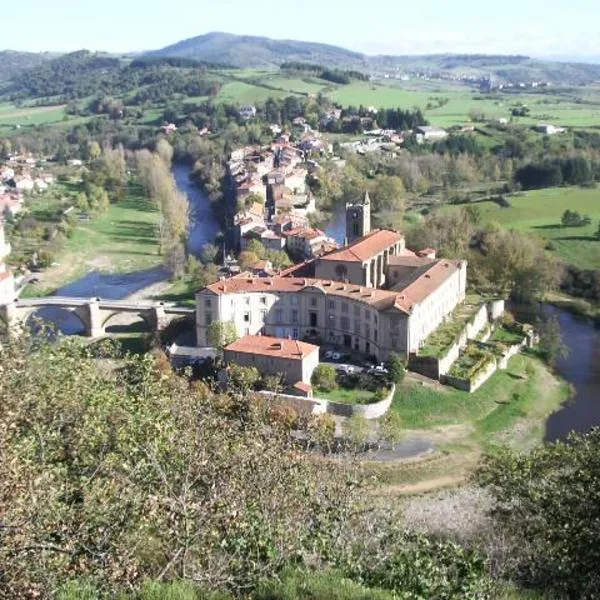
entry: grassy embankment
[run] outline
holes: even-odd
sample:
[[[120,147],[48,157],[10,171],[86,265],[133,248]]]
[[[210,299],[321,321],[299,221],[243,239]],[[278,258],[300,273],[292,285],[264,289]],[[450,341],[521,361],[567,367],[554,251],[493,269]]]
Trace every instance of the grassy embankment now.
[[[75,280],[92,271],[121,272],[130,272],[146,269],[160,265],[163,260],[158,253],[157,227],[159,214],[155,206],[145,198],[139,185],[130,184],[126,198],[121,203],[111,205],[106,213],[95,216],[91,220],[78,224],[71,237],[66,239],[56,258],[57,265],[50,268],[42,274],[40,283],[26,288],[26,294],[38,296],[48,294],[67,283]],[[32,209],[34,213],[43,209],[44,196],[40,196]]]
[[[411,375],[397,390],[392,408],[402,419],[408,437],[416,436],[431,440],[437,449],[423,460],[401,461],[372,465],[372,470],[381,478],[383,494],[411,493],[422,492],[449,485],[456,485],[466,478],[475,466],[482,452],[503,443],[525,450],[542,441],[544,436],[544,425],[546,418],[568,399],[571,393],[570,387],[553,375],[546,365],[533,356],[526,354],[512,358],[507,370],[495,373],[490,380],[475,392],[470,394],[436,384],[422,383]]]

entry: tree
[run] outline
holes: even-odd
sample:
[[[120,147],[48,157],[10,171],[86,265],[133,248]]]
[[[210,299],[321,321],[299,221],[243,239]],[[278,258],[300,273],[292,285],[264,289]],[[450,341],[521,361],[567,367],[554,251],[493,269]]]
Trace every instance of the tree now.
[[[400,177],[381,175],[376,177],[374,182],[371,187],[371,193],[373,208],[374,212],[392,212],[400,215],[404,212],[405,192],[404,183]]]
[[[210,345],[222,351],[224,347],[225,347],[237,340],[239,336],[237,329],[233,321],[215,321],[208,327],[207,334],[207,339]]]
[[[599,222],[598,229],[595,234],[595,237],[599,239],[600,239],[600,224]]]
[[[259,259],[257,255],[253,252],[249,251],[241,251],[238,257],[238,262],[241,270],[243,271],[247,270],[250,266],[254,265]]]
[[[106,181],[105,186],[111,198],[115,201],[121,201],[124,197],[127,184],[127,171],[123,146],[119,144],[114,149],[109,146],[105,146],[100,161],[100,165],[106,177]]]
[[[534,237],[514,231],[508,231],[497,228],[490,228],[480,233],[480,241],[481,253],[474,256],[471,262],[473,279],[479,287],[489,289],[495,293],[512,296],[517,299],[526,302],[531,302],[544,293],[556,288],[561,278],[562,267],[553,257],[546,252],[542,244]]]
[[[345,420],[343,424],[343,429],[345,437],[347,438],[356,449],[362,449],[364,446],[368,438],[370,430],[369,424],[365,417],[357,413]]]
[[[312,377],[312,383],[315,387],[324,391],[331,391],[337,387],[337,374],[335,368],[331,365],[319,364],[314,371]]]
[[[581,227],[589,225],[592,221],[588,215],[582,215],[577,211],[572,211],[568,209],[564,211],[564,212],[561,218],[561,222],[564,227]]]
[[[232,364],[228,367],[229,383],[235,392],[245,395],[253,389],[261,379],[261,375],[256,367],[248,367],[236,364]]]
[[[270,261],[276,270],[284,269],[291,266],[292,263],[288,255],[285,251],[281,250],[266,250],[264,257],[265,259]]]
[[[268,375],[263,376],[263,388],[266,390],[277,393],[281,393],[285,386],[284,378],[283,374],[279,373],[278,374]]]
[[[539,350],[543,357],[550,365],[554,366],[559,358],[565,358],[568,354],[568,349],[563,342],[562,337],[562,333],[559,320],[557,316],[553,314],[551,315],[544,315],[538,319],[537,326],[537,331],[539,335]]]
[[[379,433],[382,440],[392,445],[392,446],[403,438],[404,434],[404,430],[402,420],[399,414],[393,409],[393,408],[388,411],[384,417],[380,419],[379,426]]]
[[[404,379],[406,372],[404,362],[400,355],[394,352],[391,352],[387,360],[385,365],[388,372],[388,377],[390,382],[397,385],[401,384]]]
[[[82,212],[86,212],[89,208],[89,204],[87,196],[85,192],[81,192],[77,195],[76,202],[76,203],[78,210]]]
[[[594,429],[587,435],[571,435],[567,441],[537,446],[530,452],[522,453],[506,448],[487,455],[479,466],[476,475],[477,482],[490,492],[494,501],[492,514],[496,531],[502,531],[505,538],[502,542],[509,552],[508,575],[525,584],[546,592],[553,598],[596,598],[600,593],[600,577],[597,567],[600,557],[600,547],[597,542],[600,513],[600,429]]]
[[[189,205],[186,195],[180,192],[177,188],[167,165],[157,154],[153,154],[146,150],[136,151],[136,161],[139,179],[147,195],[159,208],[161,215],[161,219],[159,227],[160,239],[160,249],[165,258],[165,263],[170,269],[172,273],[178,276],[183,272],[185,263],[187,239],[189,224]]]
[[[207,589],[228,588],[236,595],[246,595],[263,578],[273,578],[286,566],[326,548],[333,549],[356,502],[353,468],[346,464],[324,462],[302,452],[285,429],[271,424],[270,410],[256,411],[247,397],[215,395],[205,388],[198,394],[187,378],[178,376],[171,370],[159,371],[154,357],[124,357],[115,368],[104,369],[102,357],[115,357],[112,343],[85,347],[75,339],[51,345],[39,338],[16,340],[2,338],[0,392],[4,404],[0,417],[0,499],[2,526],[0,596],[14,598],[43,598],[75,577],[101,588],[101,597],[123,597],[121,591],[136,595],[144,580],[201,582]]]
[[[203,263],[206,264],[215,263],[218,255],[219,251],[218,247],[214,244],[207,243],[202,246],[201,257]]]
[[[87,151],[90,161],[94,161],[101,157],[102,151],[99,143],[94,140],[90,140],[87,145]]]
[[[172,145],[164,138],[160,138],[156,145],[156,152],[165,165],[170,168],[172,161],[174,151]]]
[[[257,256],[258,260],[264,259],[266,254],[266,249],[263,244],[262,244],[257,240],[251,240],[247,245],[246,250]]]

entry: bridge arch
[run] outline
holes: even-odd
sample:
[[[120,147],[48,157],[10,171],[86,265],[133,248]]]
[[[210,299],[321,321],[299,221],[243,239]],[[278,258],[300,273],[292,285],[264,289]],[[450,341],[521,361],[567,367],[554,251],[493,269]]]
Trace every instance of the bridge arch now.
[[[86,314],[82,314],[80,310],[76,307],[42,306],[40,307],[32,307],[18,309],[17,316],[21,324],[25,327],[35,331],[37,320],[55,326],[57,330],[66,335],[77,335],[86,336],[89,332],[89,322]]]
[[[155,324],[147,311],[142,310],[135,312],[124,312],[119,310],[115,310],[102,315],[102,328],[105,333],[117,333],[125,331],[132,331],[134,327],[140,323],[143,323],[143,328],[139,331],[149,332],[153,332],[155,328]],[[115,317],[119,317],[128,323],[115,323],[111,324]],[[138,331],[137,326],[135,331]]]

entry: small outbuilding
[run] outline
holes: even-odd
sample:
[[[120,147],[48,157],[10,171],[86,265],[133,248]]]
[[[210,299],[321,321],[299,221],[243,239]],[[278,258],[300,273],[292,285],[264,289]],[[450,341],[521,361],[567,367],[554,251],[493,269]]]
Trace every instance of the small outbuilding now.
[[[261,374],[282,374],[287,385],[293,385],[299,382],[310,384],[313,372],[319,363],[319,346],[297,340],[272,337],[247,335],[227,346],[224,350],[224,358],[226,363],[232,363],[247,367],[256,367]]]

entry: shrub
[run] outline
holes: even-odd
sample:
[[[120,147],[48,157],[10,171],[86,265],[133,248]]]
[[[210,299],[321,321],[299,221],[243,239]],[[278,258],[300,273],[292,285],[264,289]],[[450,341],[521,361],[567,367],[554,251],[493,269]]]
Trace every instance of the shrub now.
[[[335,368],[331,365],[320,364],[314,371],[312,377],[312,382],[315,387],[324,391],[331,391],[337,388],[337,381],[336,376],[337,376]]]
[[[405,377],[406,373],[404,362],[398,353],[391,352],[386,363],[386,367],[388,371],[388,378],[391,383],[397,384],[401,384]]]

